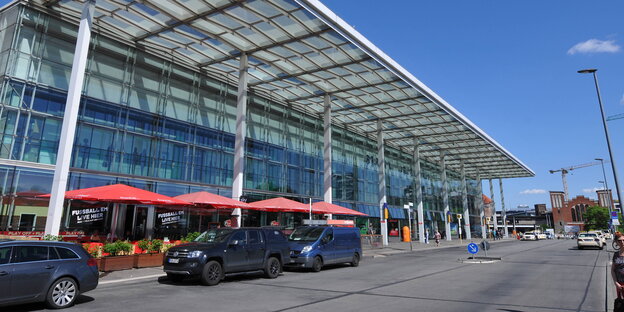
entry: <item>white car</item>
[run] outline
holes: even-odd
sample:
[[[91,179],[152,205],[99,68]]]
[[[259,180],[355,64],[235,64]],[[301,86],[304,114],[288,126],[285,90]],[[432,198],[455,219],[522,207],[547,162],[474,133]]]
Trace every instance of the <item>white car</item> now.
[[[592,233],[580,233],[578,236],[577,241],[577,245],[578,249],[583,249],[586,247],[596,247],[600,249],[603,249],[604,245],[601,238],[595,233],[591,232]]]
[[[525,233],[524,233],[521,240],[538,240],[537,235],[535,233],[531,232],[527,232]]]
[[[600,239],[604,247],[607,243],[607,239],[605,235],[601,231],[595,230],[597,231],[588,231],[588,233],[593,233],[597,235]]]
[[[543,240],[547,239],[547,235],[544,233],[538,233],[537,235],[537,239],[543,239]]]
[[[613,237],[612,233],[608,230],[602,230],[603,236],[607,239],[613,239]]]

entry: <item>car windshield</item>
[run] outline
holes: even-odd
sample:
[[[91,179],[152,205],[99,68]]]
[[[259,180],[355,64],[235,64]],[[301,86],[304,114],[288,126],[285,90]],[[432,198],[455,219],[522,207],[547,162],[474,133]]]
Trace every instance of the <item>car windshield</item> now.
[[[580,236],[578,237],[595,237],[598,235],[594,234],[587,233],[583,233],[578,235]]]
[[[289,241],[303,241],[305,242],[316,241],[324,231],[324,228],[312,227],[301,227],[296,229],[288,237]]]
[[[209,230],[204,232],[193,241],[197,242],[218,243],[223,242],[227,239],[234,230],[232,229],[211,229]]]

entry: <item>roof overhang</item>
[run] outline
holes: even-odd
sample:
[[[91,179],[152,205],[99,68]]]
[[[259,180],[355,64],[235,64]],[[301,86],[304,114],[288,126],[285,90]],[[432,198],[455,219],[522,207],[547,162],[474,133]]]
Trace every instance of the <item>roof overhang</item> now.
[[[440,157],[442,151],[449,169],[460,171],[463,165],[469,177],[493,178],[534,177],[534,172],[483,131],[317,0],[194,0],[142,1],[98,0],[93,22],[94,30],[155,54],[166,55],[188,68],[215,73],[232,81],[238,80],[239,60],[241,53],[247,54],[249,61],[249,87],[252,91],[316,116],[323,114],[324,94],[330,94],[333,113],[332,122],[335,126],[347,128],[372,139],[376,139],[377,121],[381,120],[387,145],[411,153],[414,148],[414,138],[418,140],[423,157],[432,161]],[[56,1],[34,0],[29,4],[75,22],[79,20],[84,1]]]

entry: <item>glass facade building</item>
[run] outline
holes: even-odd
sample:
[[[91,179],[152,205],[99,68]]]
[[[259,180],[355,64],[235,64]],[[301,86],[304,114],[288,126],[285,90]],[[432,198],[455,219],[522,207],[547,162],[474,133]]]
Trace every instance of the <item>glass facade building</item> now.
[[[237,94],[237,82],[230,77],[189,68],[170,55],[156,55],[93,31],[89,52],[71,163],[68,190],[118,183],[122,183],[170,196],[203,190],[230,197],[232,193]],[[3,77],[0,92],[0,191],[2,198],[0,209],[0,231],[43,231],[46,222],[47,200],[35,196],[50,192],[59,142],[78,27],[59,18],[17,3],[0,14],[0,73]],[[304,202],[323,200],[323,117],[304,112],[265,94],[257,94],[251,89],[248,95],[245,149],[244,194],[250,202],[280,196]],[[332,128],[332,192],[334,203],[366,213],[375,221],[379,218],[377,142],[339,125]],[[387,145],[385,151],[386,192],[391,221],[401,225],[406,216],[403,206],[414,200],[413,154]],[[421,180],[426,226],[431,229],[444,229],[441,169],[439,164],[421,159]],[[92,208],[98,204],[81,202],[66,208],[61,231],[107,231],[107,216],[96,223],[80,226],[68,214],[77,209]],[[447,170],[449,207],[453,215],[463,213],[460,173]],[[482,193],[474,178],[467,178],[470,224],[479,225],[479,211],[475,199]],[[218,222],[227,216],[210,216],[208,221],[201,221],[200,214],[187,210],[180,225],[186,231],[195,230],[201,222]],[[255,225],[264,225],[273,217],[265,215],[250,215],[244,220],[255,220]],[[136,224],[142,213],[130,209]],[[481,231],[474,226],[473,233]]]

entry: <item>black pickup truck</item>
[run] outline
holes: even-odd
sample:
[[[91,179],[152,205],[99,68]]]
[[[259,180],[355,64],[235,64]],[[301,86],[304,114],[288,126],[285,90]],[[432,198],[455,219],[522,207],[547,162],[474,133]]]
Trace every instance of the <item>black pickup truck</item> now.
[[[222,228],[208,230],[200,235],[195,241],[170,248],[167,252],[163,261],[164,270],[171,281],[178,281],[187,276],[200,276],[202,284],[211,286],[219,283],[224,277],[226,273],[231,273],[263,270],[268,278],[276,278],[282,271],[282,266],[290,260],[288,240],[280,230],[271,228]]]

